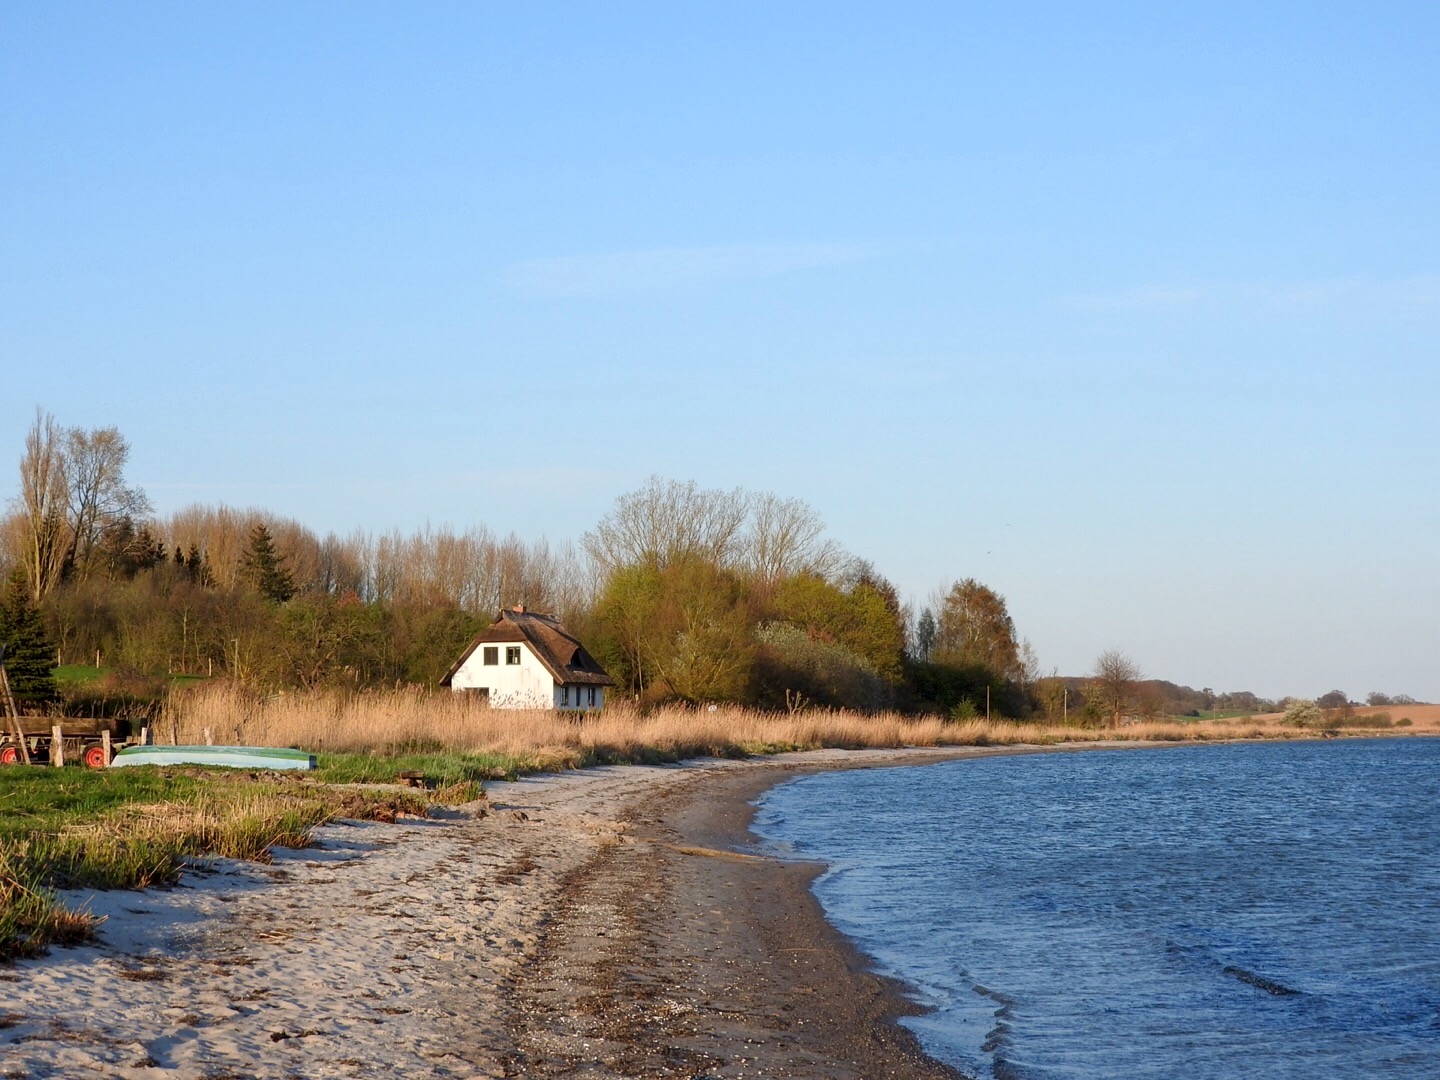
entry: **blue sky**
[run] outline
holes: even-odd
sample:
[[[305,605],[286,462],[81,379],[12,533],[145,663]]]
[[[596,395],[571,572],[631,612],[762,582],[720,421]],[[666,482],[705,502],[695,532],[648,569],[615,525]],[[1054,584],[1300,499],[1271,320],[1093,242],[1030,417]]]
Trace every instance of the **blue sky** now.
[[[1440,394],[1440,7],[1424,4],[709,4],[31,4],[2,0],[0,10],[0,443],[18,451],[37,404],[68,425],[118,425],[133,444],[132,474],[164,513],[196,501],[265,506],[323,531],[475,523],[557,541],[578,536],[650,473],[807,498],[846,547],[872,560],[911,598],[967,575],[999,589],[1047,668],[1083,674],[1101,650],[1119,646],[1157,678],[1272,694],[1405,692],[1440,701],[1437,459]]]

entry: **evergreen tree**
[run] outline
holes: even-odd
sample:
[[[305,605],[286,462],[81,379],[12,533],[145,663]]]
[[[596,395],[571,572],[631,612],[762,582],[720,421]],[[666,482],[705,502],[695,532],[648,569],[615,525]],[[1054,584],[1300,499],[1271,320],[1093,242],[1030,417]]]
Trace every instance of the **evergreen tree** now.
[[[58,695],[52,671],[55,649],[45,629],[40,613],[33,603],[27,577],[22,567],[16,567],[9,578],[3,600],[0,604],[0,644],[4,649],[3,661],[17,703],[42,703],[54,700]]]
[[[244,556],[244,567],[249,578],[259,593],[267,599],[277,603],[283,603],[291,599],[297,591],[294,581],[288,570],[282,566],[285,557],[277,552],[273,537],[262,521],[252,530],[249,549]]]
[[[915,658],[921,660],[930,660],[938,635],[937,625],[933,612],[927,606],[922,612],[916,624],[915,639]]]
[[[183,565],[191,581],[206,587],[212,586],[214,582],[207,558],[196,544],[191,544],[185,556]]]

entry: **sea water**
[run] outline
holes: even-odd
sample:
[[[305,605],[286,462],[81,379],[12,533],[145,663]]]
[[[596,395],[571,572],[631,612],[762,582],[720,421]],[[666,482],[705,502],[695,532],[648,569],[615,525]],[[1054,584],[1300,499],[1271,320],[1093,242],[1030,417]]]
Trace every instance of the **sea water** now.
[[[1440,739],[1409,738],[1045,753],[812,775],[775,788],[761,800],[755,828],[774,852],[826,862],[814,890],[832,922],[932,1011],[906,1021],[931,1054],[979,1077],[1016,1078],[1440,1078]]]

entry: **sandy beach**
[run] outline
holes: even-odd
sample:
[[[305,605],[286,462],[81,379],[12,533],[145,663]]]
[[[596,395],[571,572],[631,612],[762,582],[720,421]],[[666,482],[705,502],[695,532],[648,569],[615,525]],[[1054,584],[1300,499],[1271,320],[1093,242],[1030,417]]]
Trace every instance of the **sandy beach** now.
[[[0,1077],[365,1077],[388,1073],[408,1077],[951,1077],[957,1074],[926,1058],[895,1018],[912,1007],[829,927],[807,888],[819,867],[770,859],[752,849],[750,799],[796,771],[932,761],[1003,751],[967,750],[821,751],[745,761],[700,761],[677,766],[602,768],[491,785],[486,801],[435,818],[384,824],[339,823],[321,828],[311,849],[277,851],[272,865],[220,862],[191,873],[174,889],[75,896],[105,918],[98,943],[0,969]]]

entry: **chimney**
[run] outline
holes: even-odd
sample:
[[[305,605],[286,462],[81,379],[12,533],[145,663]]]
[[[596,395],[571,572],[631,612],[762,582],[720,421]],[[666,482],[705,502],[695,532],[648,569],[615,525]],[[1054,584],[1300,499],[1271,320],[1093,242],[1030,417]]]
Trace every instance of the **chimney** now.
[[[516,613],[525,613],[525,606],[522,604],[518,604],[513,607],[513,611]]]

